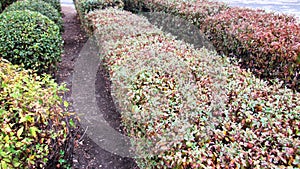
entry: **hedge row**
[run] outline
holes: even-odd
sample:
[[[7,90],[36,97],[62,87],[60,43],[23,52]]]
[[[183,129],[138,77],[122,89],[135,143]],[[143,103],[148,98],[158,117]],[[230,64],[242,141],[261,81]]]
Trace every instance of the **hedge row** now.
[[[178,0],[175,1],[171,0],[125,0],[125,9],[136,11],[140,9],[146,9],[149,11],[155,11],[164,12],[187,19],[199,27],[207,36],[212,42],[219,53],[236,57],[241,59],[241,64],[244,68],[248,68],[259,77],[270,79],[278,78],[286,83],[290,87],[299,91],[300,67],[300,25],[296,21],[294,17],[281,14],[268,13],[262,10],[253,10],[245,8],[228,8],[225,4],[213,1],[205,0],[188,1]]]
[[[70,127],[68,118],[69,114],[62,105],[62,100],[59,95],[67,89],[63,86],[58,86],[48,75],[42,76],[38,76],[30,71],[25,70],[17,66],[14,66],[6,60],[0,59],[0,122],[1,127],[0,132],[0,168],[4,169],[13,168],[55,168],[57,164],[63,165],[67,163],[60,160],[65,160],[65,149],[70,138]]]
[[[61,33],[62,29],[62,20],[60,14],[51,6],[45,2],[37,0],[26,0],[16,2],[7,7],[5,11],[0,16],[0,55],[14,64],[22,65],[26,68],[36,70],[39,74],[46,73],[52,73],[57,69],[57,64],[60,60],[62,52],[62,45],[63,45]]]
[[[5,11],[0,16],[0,104],[0,169],[19,168],[68,168],[70,163],[73,143],[73,136],[71,131],[74,126],[73,121],[69,117],[70,113],[66,111],[67,102],[63,102],[60,96],[66,89],[64,86],[59,86],[50,76],[43,73],[53,73],[56,68],[61,56],[62,50],[62,39],[59,27],[51,19],[55,20],[59,25],[61,20],[57,10],[45,2],[34,0],[27,0],[14,3],[6,7]],[[22,66],[13,66],[14,63]],[[25,70],[24,68],[33,70]]]
[[[123,1],[121,0],[73,0],[78,14],[82,24],[87,33],[91,34],[93,33],[88,22],[86,22],[86,20],[85,15],[92,11],[96,10],[97,9],[104,9],[108,7],[113,7],[122,9],[124,5]]]
[[[56,9],[57,9],[57,10],[61,15],[62,13],[62,12],[60,0],[41,0],[50,4]]]
[[[217,15],[206,19],[204,24],[202,25],[202,29],[209,37],[209,38],[219,51],[227,55],[232,55],[240,58],[245,68],[249,68],[253,72],[260,77],[265,77],[273,79],[278,78],[282,80],[291,87],[299,91],[300,89],[300,25],[294,17],[281,14],[266,13],[265,11],[260,10],[256,10],[236,8],[232,8]]]
[[[134,149],[141,158],[136,158],[140,168],[257,168],[300,167],[300,108],[299,104],[300,94],[284,88],[279,84],[268,86],[266,82],[258,79],[249,72],[229,63],[228,57],[221,57],[205,49],[196,50],[191,46],[175,39],[171,36],[166,35],[156,28],[152,27],[146,19],[127,12],[114,9],[108,9],[91,12],[86,16],[97,31],[98,42],[101,47],[103,60],[109,72],[112,83],[112,92],[118,103],[121,111],[122,122],[127,133],[132,139]],[[221,100],[225,104],[217,104]],[[220,95],[219,101],[216,95]]]

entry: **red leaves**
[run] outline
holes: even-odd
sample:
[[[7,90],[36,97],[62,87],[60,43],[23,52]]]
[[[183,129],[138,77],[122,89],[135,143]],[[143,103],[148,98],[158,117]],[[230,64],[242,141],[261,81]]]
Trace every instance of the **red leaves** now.
[[[280,15],[271,13],[267,13],[261,10],[257,10],[238,8],[231,8],[217,15],[207,18],[202,26],[203,30],[211,39],[217,49],[227,54],[233,53],[235,56],[241,56],[243,67],[249,68],[259,75],[270,78],[279,78],[287,83],[294,84],[294,86],[289,86],[296,89],[299,88],[299,83],[290,79],[295,79],[300,69],[300,67],[297,63],[297,56],[300,52],[300,26],[293,17],[285,15]],[[251,63],[254,58],[255,64]]]

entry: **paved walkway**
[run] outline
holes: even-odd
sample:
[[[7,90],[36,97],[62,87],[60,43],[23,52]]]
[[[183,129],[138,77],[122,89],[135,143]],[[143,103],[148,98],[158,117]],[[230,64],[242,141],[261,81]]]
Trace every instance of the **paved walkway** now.
[[[231,6],[239,6],[244,7],[265,9],[267,11],[272,11],[282,13],[292,14],[299,18],[300,20],[300,0],[218,0],[220,1],[228,3]]]
[[[73,0],[60,0],[62,5],[73,5]]]

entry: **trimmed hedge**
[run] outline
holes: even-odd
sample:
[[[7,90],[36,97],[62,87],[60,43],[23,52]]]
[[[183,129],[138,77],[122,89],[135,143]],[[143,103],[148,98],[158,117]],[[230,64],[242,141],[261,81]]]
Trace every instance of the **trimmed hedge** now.
[[[202,24],[205,19],[210,16],[213,16],[221,11],[225,10],[229,8],[225,3],[215,1],[207,0],[197,0],[191,1],[179,0],[173,1],[175,0],[124,0],[125,5],[125,9],[129,10],[130,11],[141,11],[141,10],[145,12],[151,11],[152,12],[164,12],[185,18],[186,19],[187,19],[198,26]]]
[[[130,13],[122,12],[124,13],[116,13],[115,11],[111,10],[106,11],[96,10],[96,12],[93,11],[86,15],[87,21],[90,25],[93,25],[90,30],[95,33],[96,36],[99,42],[99,43],[103,42],[107,40],[113,40],[111,39],[117,40],[122,38],[125,36],[133,36],[136,34],[143,34],[147,33],[149,34],[154,33],[161,34],[162,32],[154,29],[155,27],[151,24],[148,22],[146,18],[141,18],[137,16]],[[99,23],[104,24],[109,23],[109,26],[99,28],[96,23]],[[101,14],[101,16],[106,16],[102,18],[98,16]],[[133,25],[135,26],[130,26]]]
[[[122,0],[73,0],[78,14],[82,24],[87,33],[91,34],[93,33],[88,22],[86,22],[86,20],[85,15],[92,11],[96,10],[97,9],[104,9],[108,7],[113,7],[122,9],[124,6],[124,4]]]
[[[280,14],[267,13],[262,10],[255,10],[239,8],[232,8],[205,20],[205,24],[202,24],[202,29],[209,37],[209,38],[219,51],[219,52],[224,54],[238,57],[242,62],[242,66],[249,69],[260,77],[275,78],[279,78],[296,90],[300,90],[300,25],[294,17]]]
[[[0,59],[0,123],[0,168],[4,169],[11,168],[55,168],[57,164],[63,165],[67,165],[67,161],[61,163],[69,152],[65,152],[65,147],[70,141],[70,127],[68,118],[69,114],[62,105],[62,98],[58,95],[64,92],[66,88],[55,83],[53,79],[47,75],[41,77],[29,71],[13,65],[7,61]]]
[[[214,1],[204,0],[189,1],[179,0],[175,1],[155,0],[125,0],[125,9],[136,11],[142,9],[147,9],[151,11],[155,11],[164,12],[187,19],[199,27],[212,41],[218,51],[222,54],[234,56],[242,60],[241,65],[245,68],[249,68],[256,76],[272,81],[277,78],[285,82],[287,86],[298,91],[300,90],[300,52],[299,39],[300,25],[293,16],[281,15],[270,13],[260,10],[255,10],[240,8],[228,8],[225,4]]]
[[[57,10],[61,15],[62,13],[62,12],[60,0],[43,0],[43,1],[48,3],[52,5],[56,10],[57,8]]]
[[[63,25],[61,16],[59,12],[52,6],[48,3],[40,0],[25,0],[23,1],[18,1],[12,4],[6,8],[4,12],[14,11],[21,10],[28,10],[38,12],[46,16],[54,22],[55,22],[62,32],[63,30]]]
[[[132,138],[133,146],[137,154],[144,158],[136,158],[140,168],[273,168],[300,167],[300,94],[284,88],[279,84],[268,86],[266,82],[256,78],[250,73],[230,63],[228,58],[219,56],[205,49],[195,50],[193,47],[164,34],[155,28],[147,33],[140,33],[139,25],[151,25],[145,19],[135,16],[131,17],[131,22],[125,21],[131,14],[127,12],[113,9],[107,9],[89,14],[94,26],[100,34],[99,43],[103,51],[104,63],[109,72],[112,83],[112,92],[120,106],[122,121],[127,134]],[[214,109],[215,94],[222,93],[224,106],[219,109]],[[111,40],[107,39],[103,42],[101,37],[107,34],[112,35]],[[220,79],[213,73],[220,73]],[[221,86],[215,86],[218,82]]]
[[[22,65],[26,68],[32,69],[40,73],[50,73],[57,68],[57,63],[61,60],[62,46],[62,39],[59,28],[56,24],[47,17],[37,12],[25,10],[23,11],[15,11],[2,13],[0,16],[0,56],[8,60],[14,64]]]

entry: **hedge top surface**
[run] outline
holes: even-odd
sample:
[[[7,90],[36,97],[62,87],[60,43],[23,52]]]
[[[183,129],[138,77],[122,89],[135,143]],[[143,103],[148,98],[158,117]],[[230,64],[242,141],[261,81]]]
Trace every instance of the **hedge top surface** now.
[[[218,50],[227,55],[233,54],[234,55],[241,58],[242,64],[244,67],[249,68],[257,75],[261,77],[266,77],[270,79],[279,78],[289,85],[288,86],[299,91],[300,89],[299,77],[300,65],[300,25],[293,16],[281,14],[268,13],[263,10],[256,10],[244,8],[231,8],[214,16],[207,18],[202,26],[203,31],[207,34]]]
[[[51,5],[48,3],[41,0],[25,0],[23,1],[19,1],[15,2],[9,6],[4,10],[4,12],[20,10],[28,10],[38,12],[46,16],[53,21],[58,25],[61,31],[63,30],[62,19],[60,14],[57,9],[56,9]]]
[[[254,77],[252,73],[240,68],[235,64],[231,64],[227,57],[222,58],[205,49],[196,50],[181,41],[177,41],[163,34],[146,34],[135,34],[118,39],[104,42],[105,63],[111,76],[114,92],[121,106],[126,106],[121,113],[124,126],[129,135],[139,142],[132,142],[138,153],[142,153],[144,158],[138,159],[140,168],[257,168],[300,167],[300,126],[300,93],[284,88],[278,83],[269,87],[267,82]],[[182,90],[179,84],[180,76],[172,76],[172,69],[159,70],[157,66],[161,63],[152,61],[159,61],[170,64],[175,68],[168,56],[176,57],[185,63],[184,75],[189,74],[193,76],[183,76],[187,79],[191,78],[190,82],[192,86],[189,90]],[[220,74],[223,81],[221,89],[224,93],[224,100],[225,106],[221,109],[216,110],[211,108],[214,98],[214,78]],[[161,140],[160,144],[152,145],[161,151],[153,157],[147,150],[153,141]],[[117,20],[117,15],[110,15],[111,10],[107,10],[108,15],[99,15],[100,20]],[[178,140],[167,142],[170,135],[181,136]],[[181,91],[189,91],[192,95],[186,100],[181,98],[187,93]],[[210,74],[217,69],[216,65],[221,66],[219,74]],[[97,25],[100,27],[110,27],[110,22]],[[116,28],[111,34],[120,32]],[[186,128],[182,128],[185,123],[190,125]],[[140,66],[145,69],[136,69]],[[211,57],[215,60],[206,59]],[[160,61],[161,57],[165,59]]]
[[[116,9],[109,8],[107,8],[111,10],[97,10],[93,11],[86,15],[87,20],[92,26],[93,24],[94,35],[96,35],[98,40],[103,42],[107,40],[117,40],[125,36],[134,36],[143,34],[147,33],[148,34],[154,33],[152,34],[161,34],[162,32],[163,31],[153,29],[156,28],[151,24],[150,24],[146,18],[137,16],[138,15],[133,15],[129,12],[125,11],[121,11]]]
[[[61,5],[60,0],[43,0],[43,1],[48,3],[52,5],[55,9],[57,9],[60,14],[61,14]]]
[[[122,9],[124,5],[123,1],[121,0],[76,0],[76,3],[79,8],[79,11],[84,15],[96,9],[105,9],[107,7],[117,7]]]
[[[26,68],[29,68],[37,71],[40,73],[47,73],[52,70],[56,68],[56,64],[60,61],[62,50],[62,38],[60,34],[59,27],[52,21],[47,17],[37,12],[26,10],[23,11],[14,11],[2,13],[0,16],[0,55],[14,64],[22,65]]]
[[[66,136],[69,132],[66,125],[65,118],[69,113],[65,111],[62,106],[62,98],[58,95],[62,93],[66,90],[64,86],[60,86],[48,75],[42,76],[38,76],[27,70],[25,70],[6,61],[0,58],[0,127],[0,157],[1,163],[0,168],[44,168],[50,160],[58,154],[59,154],[61,144],[62,146],[66,140]]]

